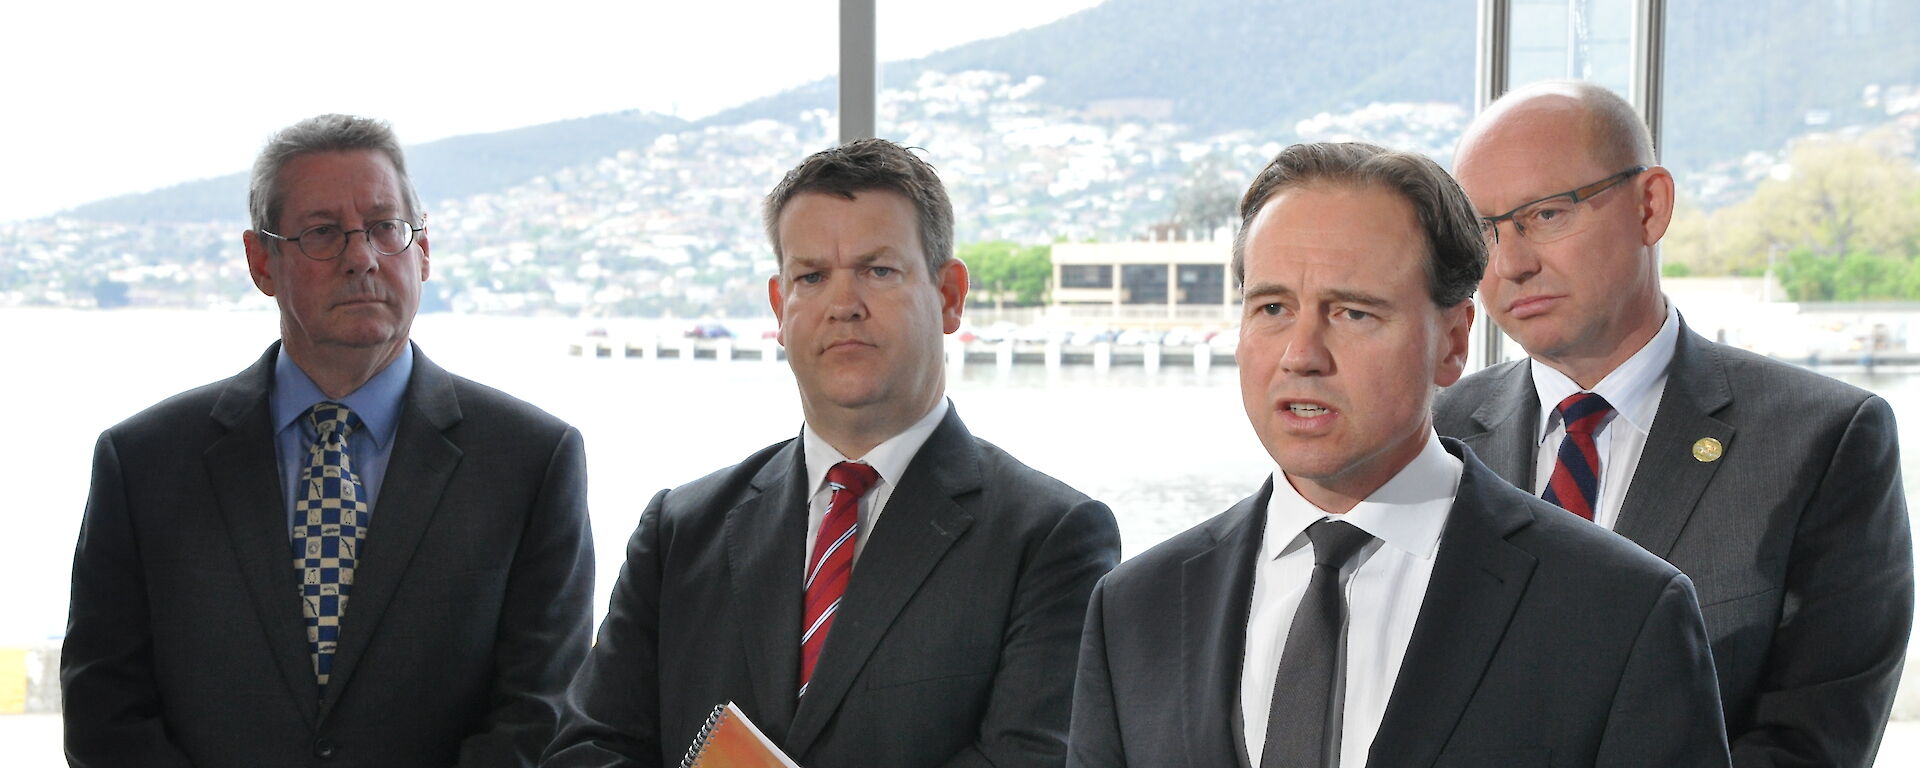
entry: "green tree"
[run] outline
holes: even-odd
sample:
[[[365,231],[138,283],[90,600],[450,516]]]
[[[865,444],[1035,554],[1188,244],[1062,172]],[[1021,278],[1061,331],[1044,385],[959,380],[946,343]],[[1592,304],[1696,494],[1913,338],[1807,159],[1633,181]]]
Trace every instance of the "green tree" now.
[[[1847,141],[1818,136],[1802,140],[1791,150],[1787,173],[1762,181],[1749,199],[1709,213],[1681,198],[1662,248],[1668,268],[1701,275],[1758,274],[1774,268],[1791,299],[1798,301],[1920,300],[1920,174],[1889,132],[1880,131]]]
[[[1807,249],[1795,249],[1787,253],[1783,264],[1779,265],[1779,281],[1790,299],[1800,302],[1833,300],[1835,276],[1838,266],[1838,260],[1823,257]]]
[[[1673,216],[1666,233],[1660,243],[1663,276],[1684,276],[1692,274],[1725,274],[1731,270],[1713,246],[1716,232],[1712,217],[1682,191],[1677,197]]]
[[[1907,262],[1920,250],[1920,176],[1912,162],[1888,146],[1888,137],[1876,132],[1857,141],[1811,140],[1801,142],[1790,154],[1790,172],[1785,177],[1763,180],[1750,199],[1717,212],[1714,217],[1715,239],[1725,252],[1723,263],[1731,269],[1765,266],[1769,256],[1785,249],[1803,251],[1837,261],[1850,254],[1871,254]]]
[[[1032,305],[1044,302],[1052,277],[1051,245],[1025,246],[1003,240],[963,244],[956,249],[956,254],[968,267],[973,288],[972,295],[977,303]]]

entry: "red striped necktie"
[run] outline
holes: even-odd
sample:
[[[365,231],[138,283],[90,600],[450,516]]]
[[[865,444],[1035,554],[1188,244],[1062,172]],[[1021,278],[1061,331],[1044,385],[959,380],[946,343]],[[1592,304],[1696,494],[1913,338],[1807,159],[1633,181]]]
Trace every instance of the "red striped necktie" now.
[[[1588,392],[1580,392],[1567,397],[1556,408],[1565,427],[1565,435],[1558,450],[1557,459],[1542,498],[1588,520],[1595,518],[1601,464],[1594,434],[1613,411],[1613,407],[1599,394]]]
[[[827,480],[832,492],[828,510],[822,521],[806,573],[803,615],[803,628],[799,696],[804,695],[850,577],[853,556],[859,533],[858,503],[860,498],[879,481],[879,474],[869,465],[842,461],[828,470]]]

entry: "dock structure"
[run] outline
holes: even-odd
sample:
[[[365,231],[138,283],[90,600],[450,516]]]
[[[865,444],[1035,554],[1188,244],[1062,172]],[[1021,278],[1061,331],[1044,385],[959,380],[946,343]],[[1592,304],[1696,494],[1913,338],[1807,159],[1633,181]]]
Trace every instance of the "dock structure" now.
[[[1011,340],[961,342],[949,336],[946,353],[949,366],[959,369],[969,365],[991,365],[1001,368],[1039,364],[1054,370],[1062,366],[1092,366],[1099,371],[1114,367],[1144,367],[1151,372],[1170,365],[1187,365],[1202,373],[1215,365],[1234,366],[1234,349],[1206,344],[1117,344],[1109,342],[1076,345],[1059,341],[1017,341]],[[756,340],[631,337],[587,336],[568,342],[568,354],[576,357],[660,360],[697,360],[771,362],[785,360],[785,350],[773,339]]]

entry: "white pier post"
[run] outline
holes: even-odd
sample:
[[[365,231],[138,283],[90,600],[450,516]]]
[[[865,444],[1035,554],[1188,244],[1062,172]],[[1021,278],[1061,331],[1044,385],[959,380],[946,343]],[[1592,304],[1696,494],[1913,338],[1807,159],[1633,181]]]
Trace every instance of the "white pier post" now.
[[[1096,372],[1105,373],[1112,367],[1113,345],[1109,342],[1099,342],[1093,345],[1093,359]]]
[[[1193,366],[1196,373],[1206,374],[1210,369],[1212,353],[1210,344],[1204,342],[1193,346]]]

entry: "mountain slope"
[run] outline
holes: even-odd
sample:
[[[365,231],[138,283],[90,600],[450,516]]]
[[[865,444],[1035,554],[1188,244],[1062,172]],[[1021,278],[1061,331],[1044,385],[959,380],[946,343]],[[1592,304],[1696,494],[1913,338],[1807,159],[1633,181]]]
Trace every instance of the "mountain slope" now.
[[[561,169],[606,157],[623,150],[645,147],[658,135],[684,128],[687,122],[669,116],[629,111],[554,122],[493,133],[458,136],[406,147],[409,169],[422,198],[430,206],[437,201],[500,190]],[[120,196],[77,207],[63,215],[89,220],[134,223],[154,221],[197,221],[244,218],[248,175],[238,173],[188,182],[153,191]]]

